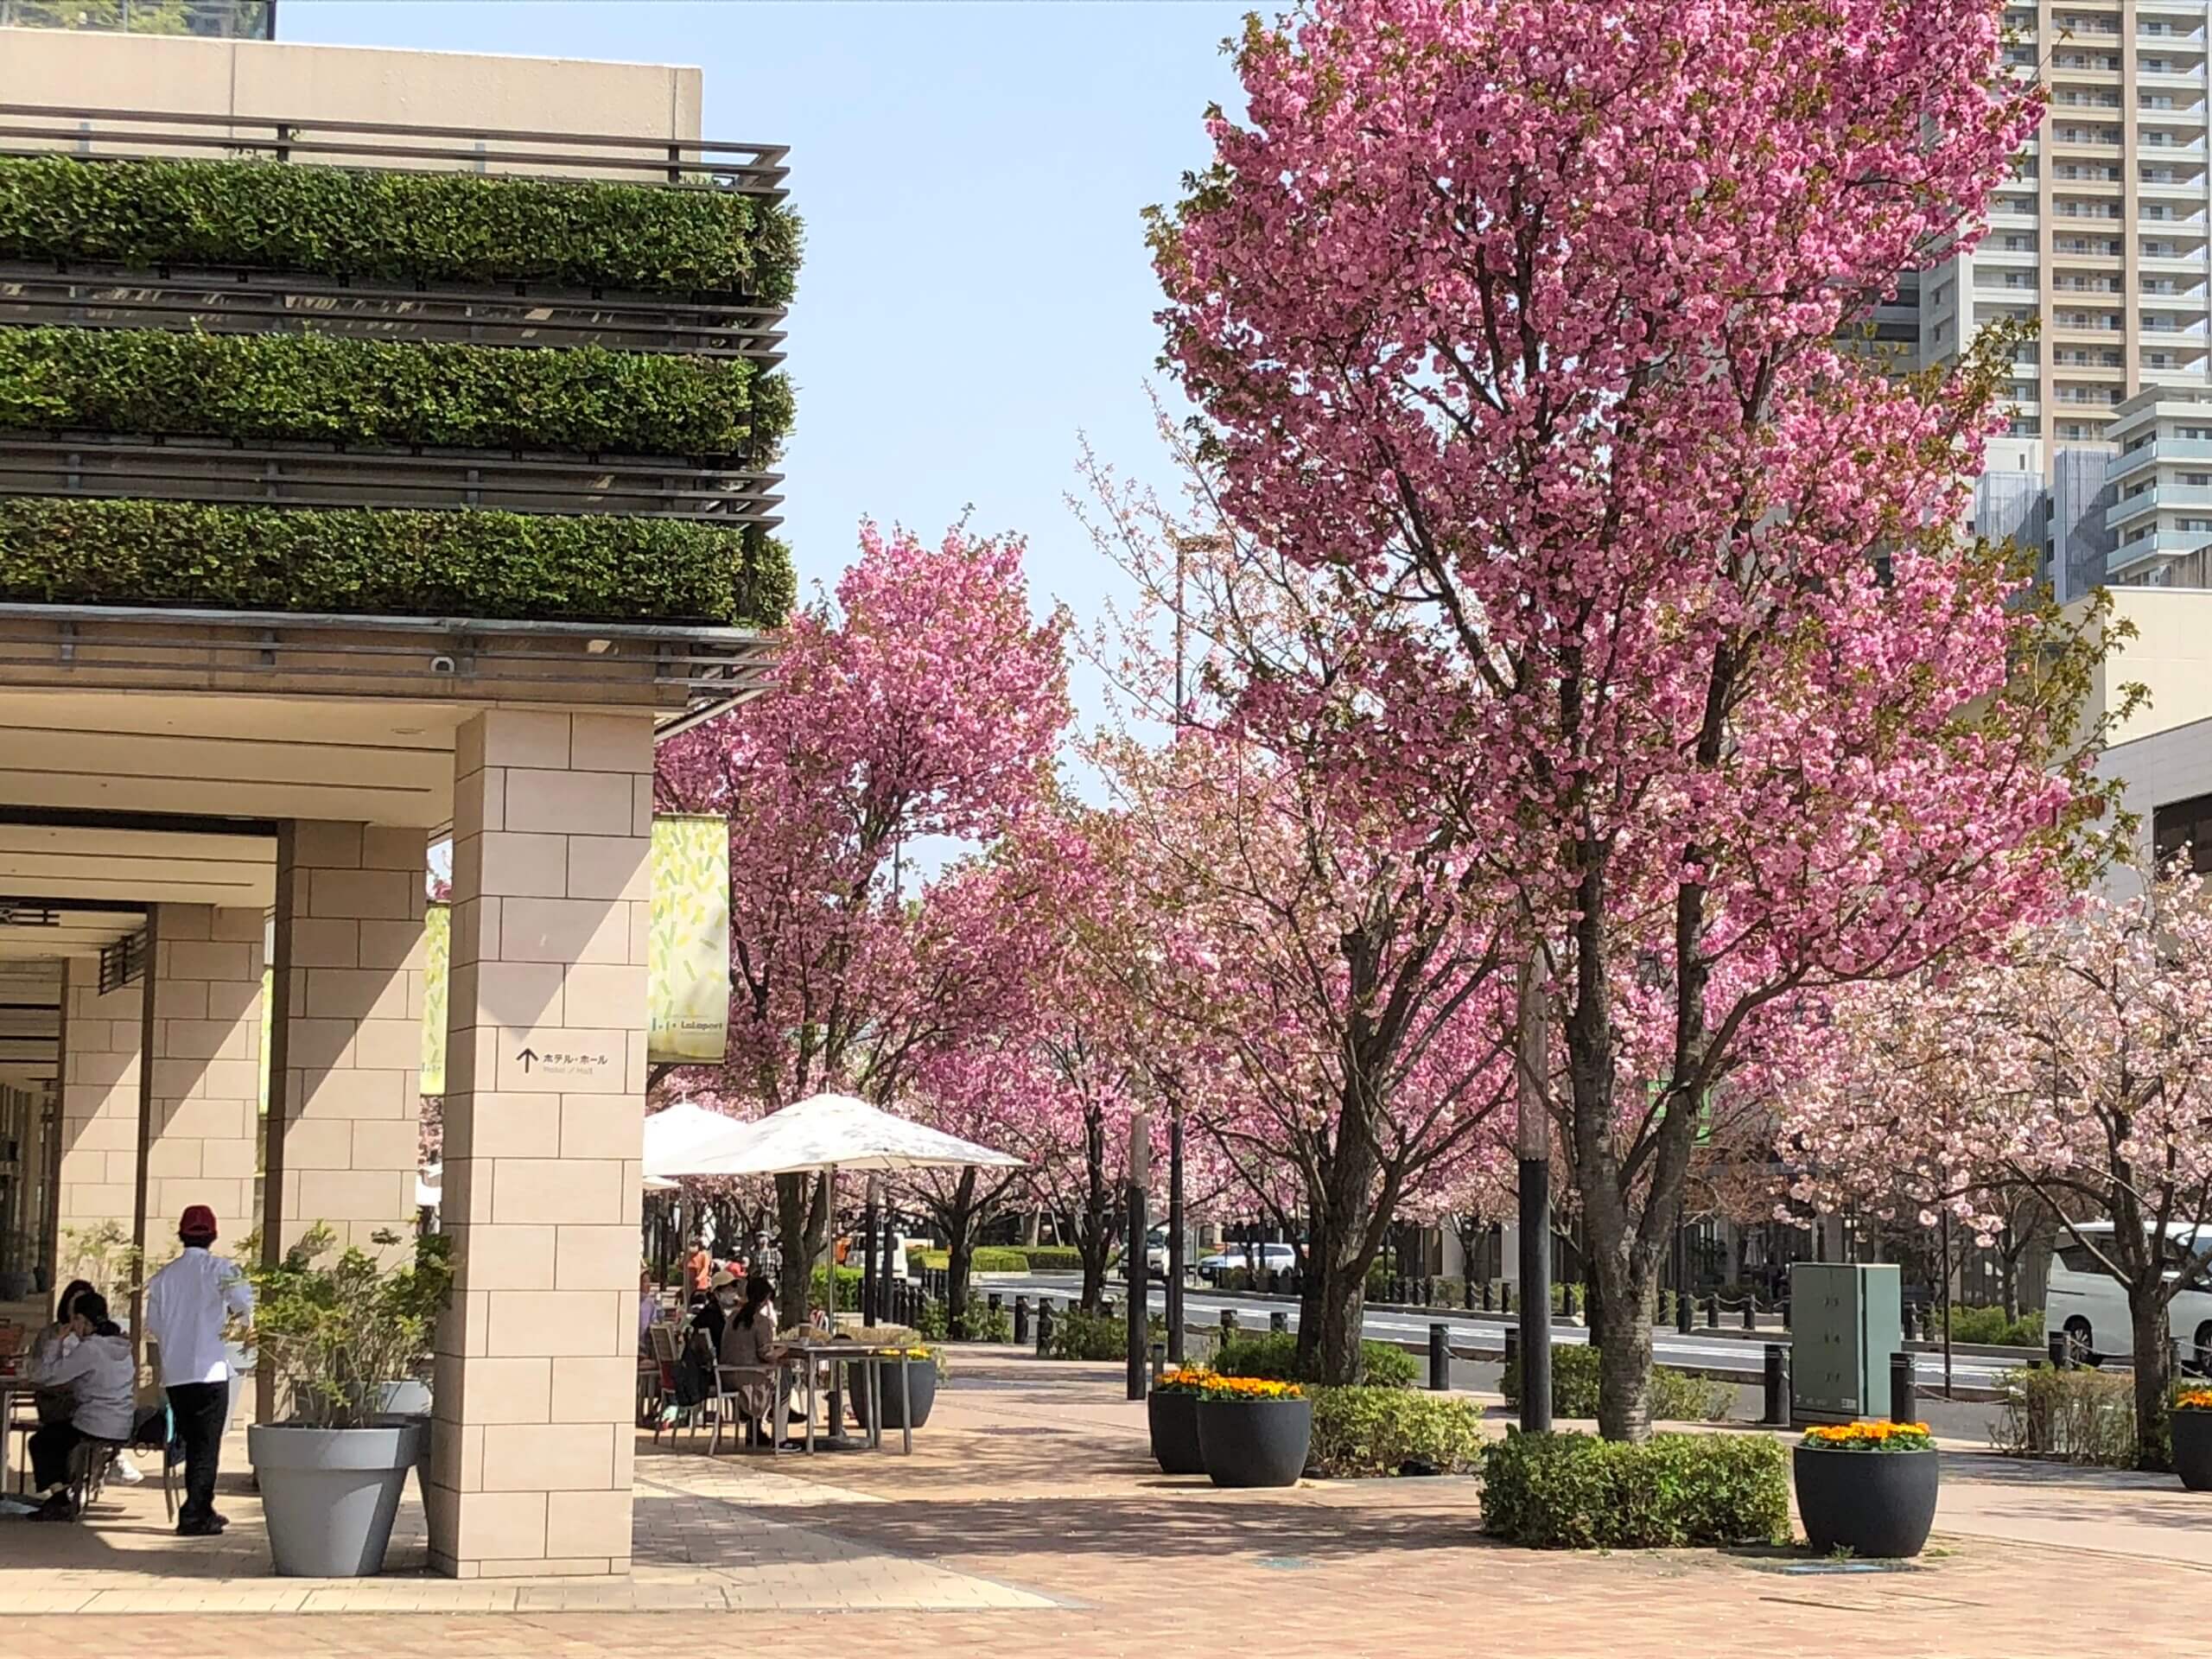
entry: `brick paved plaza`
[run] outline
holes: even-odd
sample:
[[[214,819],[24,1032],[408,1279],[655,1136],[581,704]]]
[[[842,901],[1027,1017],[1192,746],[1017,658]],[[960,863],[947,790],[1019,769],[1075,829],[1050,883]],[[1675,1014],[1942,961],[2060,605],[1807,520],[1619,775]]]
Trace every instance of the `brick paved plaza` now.
[[[1115,1368],[1043,1364],[1007,1351],[964,1351],[914,1455],[758,1458],[639,1446],[635,1574],[629,1580],[457,1582],[429,1575],[412,1491],[388,1574],[373,1581],[328,1584],[270,1578],[260,1518],[237,1457],[223,1501],[234,1525],[217,1546],[165,1536],[156,1490],[117,1488],[85,1529],[7,1522],[0,1541],[0,1605],[11,1655],[385,1655],[429,1648],[455,1655],[661,1654],[736,1644],[814,1643],[838,1656],[1151,1656],[1184,1649],[1255,1655],[1676,1654],[2016,1656],[2054,1651],[2190,1653],[2212,1605],[2212,1506],[2164,1479],[2007,1465],[1956,1448],[1935,1547],[1914,1569],[1847,1571],[1780,1552],[1543,1554],[1491,1546],[1479,1536],[1472,1482],[1309,1483],[1290,1492],[1234,1494],[1159,1476],[1145,1456],[1141,1411],[1123,1402]]]

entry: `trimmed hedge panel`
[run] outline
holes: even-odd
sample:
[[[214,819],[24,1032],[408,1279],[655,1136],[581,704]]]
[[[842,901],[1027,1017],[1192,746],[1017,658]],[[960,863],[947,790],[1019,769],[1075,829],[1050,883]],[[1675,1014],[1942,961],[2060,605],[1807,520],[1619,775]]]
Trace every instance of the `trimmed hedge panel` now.
[[[789,210],[743,195],[714,190],[400,170],[365,172],[261,161],[84,160],[59,156],[0,160],[0,257],[115,262],[137,270],[170,264],[245,267],[383,282],[484,284],[529,282],[665,292],[747,292],[771,304],[788,303],[795,288],[802,228]]]
[[[1642,1443],[1611,1443],[1579,1433],[1522,1434],[1516,1432],[1484,1447],[1482,1455],[1482,1522],[1484,1532],[1522,1546],[1548,1548],[1669,1548],[1692,1546],[1786,1543],[1789,1536],[1789,1465],[1782,1444],[1768,1435],[1658,1434]]]
[[[130,499],[34,498],[0,499],[0,601],[35,603],[177,606],[292,612],[590,620],[690,620],[764,626],[782,623],[794,601],[795,580],[786,548],[763,531],[651,518],[535,516],[493,511],[320,510]]]
[[[0,330],[0,429],[76,428],[112,433],[404,447],[412,445],[723,456],[756,447],[764,458],[789,429],[791,399],[781,375],[758,375],[750,363],[610,351],[593,345],[559,350],[365,340],[321,334],[240,335],[35,327]]]

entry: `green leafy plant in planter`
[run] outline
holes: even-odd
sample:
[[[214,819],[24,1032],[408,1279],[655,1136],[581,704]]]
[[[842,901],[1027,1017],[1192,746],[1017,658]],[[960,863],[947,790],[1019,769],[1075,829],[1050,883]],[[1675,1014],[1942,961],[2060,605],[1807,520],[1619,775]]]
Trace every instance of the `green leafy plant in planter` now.
[[[355,1246],[327,1261],[336,1243],[332,1229],[318,1224],[277,1262],[245,1269],[255,1294],[253,1339],[295,1404],[295,1419],[249,1430],[250,1453],[262,1489],[276,1570],[286,1576],[345,1577],[379,1571],[406,1473],[424,1457],[425,1422],[385,1416],[390,1389],[410,1380],[431,1344],[435,1320],[450,1295],[450,1240],[433,1234],[415,1240],[411,1258],[395,1266]],[[386,1251],[402,1242],[395,1232],[378,1231],[371,1241]]]
[[[1843,1550],[1867,1559],[1900,1559],[1919,1554],[1933,1523],[1938,1495],[1940,1465],[1936,1444],[1926,1424],[1882,1420],[1811,1427],[1792,1455],[1798,1507],[1812,1549],[1823,1554]]]

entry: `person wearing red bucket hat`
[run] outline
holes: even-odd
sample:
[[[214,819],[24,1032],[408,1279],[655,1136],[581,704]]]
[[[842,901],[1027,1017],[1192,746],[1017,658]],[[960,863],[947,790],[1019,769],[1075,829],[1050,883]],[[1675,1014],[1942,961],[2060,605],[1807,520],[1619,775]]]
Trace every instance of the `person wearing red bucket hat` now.
[[[161,1376],[176,1433],[186,1454],[186,1497],[179,1510],[177,1533],[189,1537],[218,1535],[227,1522],[213,1507],[222,1440],[229,1414],[232,1370],[223,1334],[228,1316],[248,1318],[253,1306],[251,1289],[235,1263],[212,1252],[219,1231],[211,1208],[197,1204],[185,1209],[177,1229],[183,1252],[149,1280],[145,1293],[144,1316],[148,1333],[159,1344]]]

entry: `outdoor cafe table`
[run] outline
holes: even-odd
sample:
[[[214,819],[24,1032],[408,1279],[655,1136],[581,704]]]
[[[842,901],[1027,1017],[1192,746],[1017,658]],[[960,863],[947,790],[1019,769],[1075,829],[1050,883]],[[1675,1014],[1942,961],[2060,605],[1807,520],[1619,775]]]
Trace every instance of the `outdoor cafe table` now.
[[[847,1341],[800,1342],[787,1345],[779,1363],[804,1367],[806,1421],[804,1445],[808,1453],[816,1451],[815,1405],[817,1367],[827,1365],[830,1374],[830,1398],[839,1405],[837,1429],[842,1436],[842,1392],[837,1379],[840,1365],[849,1370],[855,1362],[898,1360],[902,1409],[902,1455],[911,1455],[912,1427],[908,1367],[913,1363],[903,1347],[874,1345]],[[880,1365],[872,1363],[861,1366],[858,1380],[868,1402],[867,1445],[874,1450],[882,1446],[882,1407]],[[774,1444],[779,1448],[785,1440],[788,1416],[788,1390],[777,1388],[773,1426]]]

